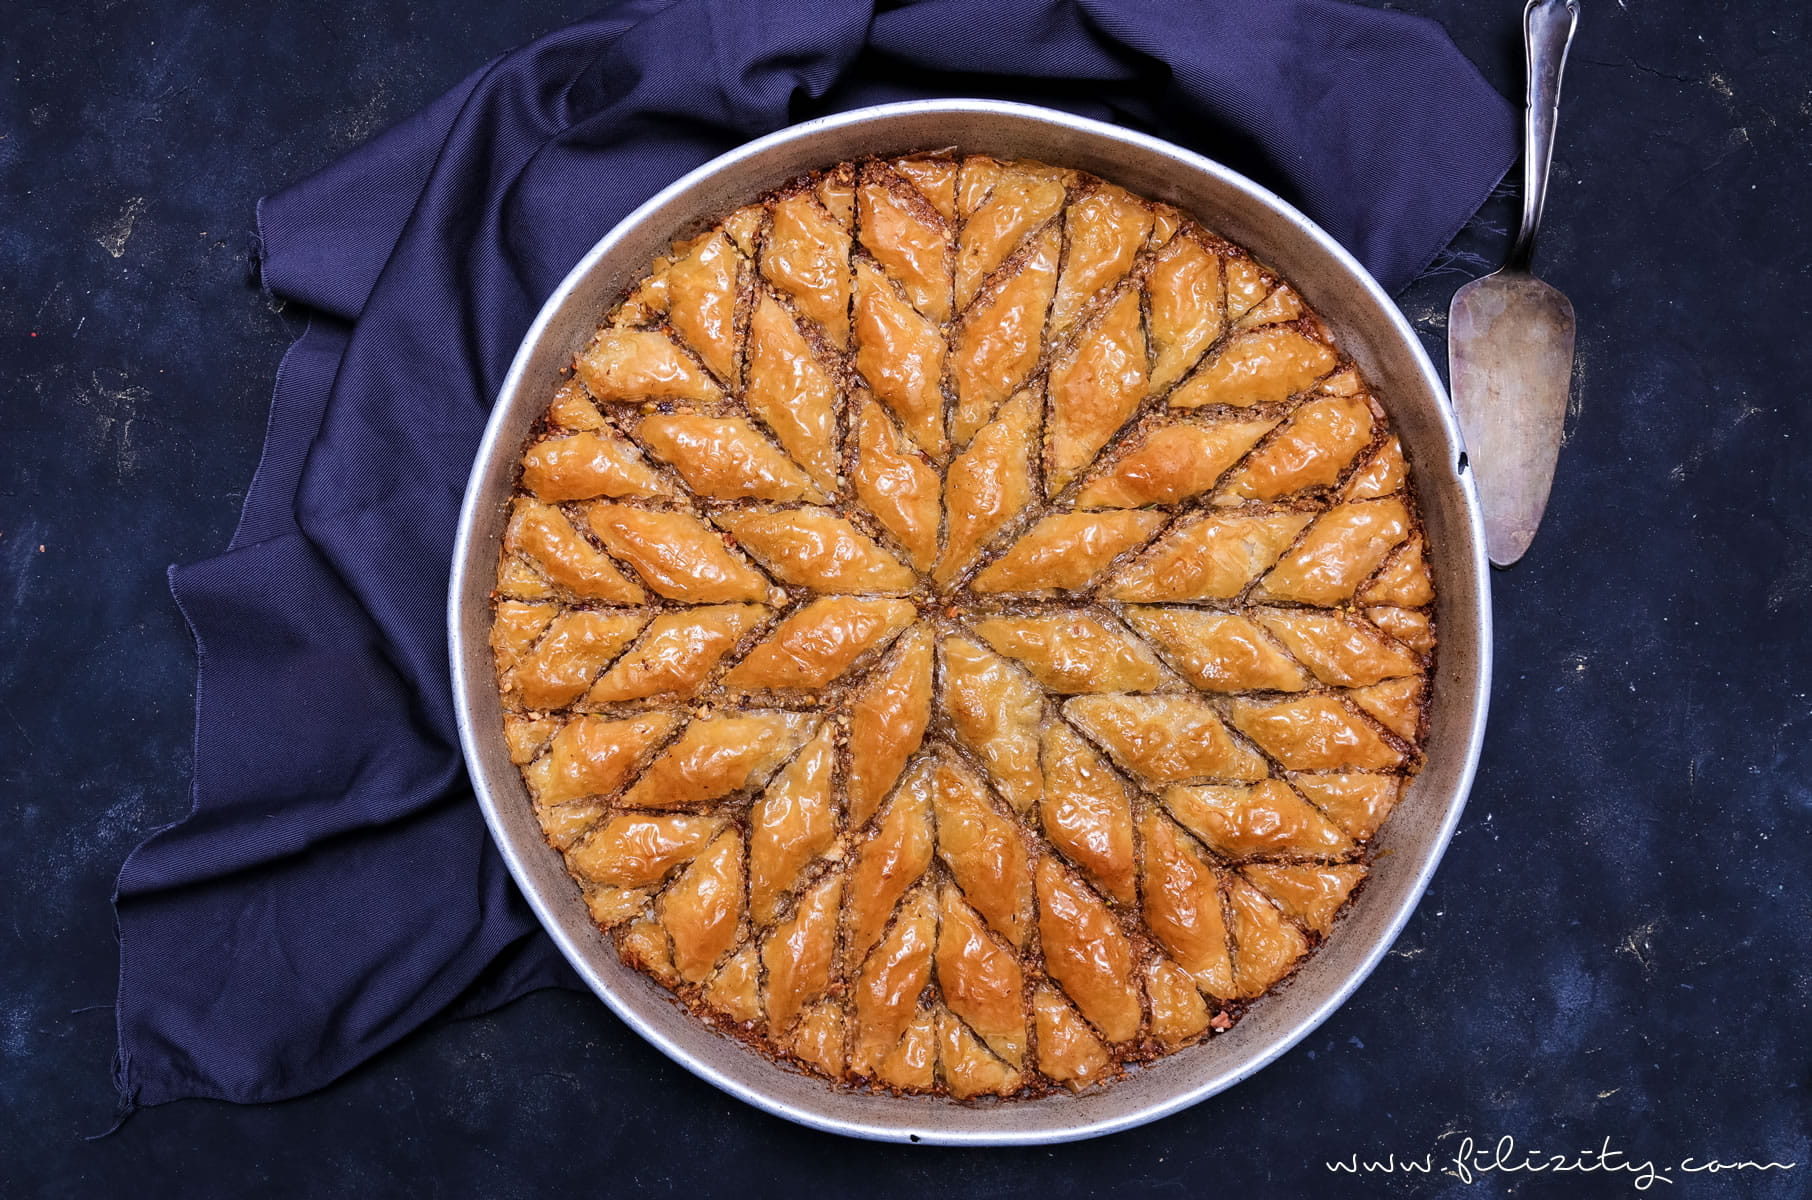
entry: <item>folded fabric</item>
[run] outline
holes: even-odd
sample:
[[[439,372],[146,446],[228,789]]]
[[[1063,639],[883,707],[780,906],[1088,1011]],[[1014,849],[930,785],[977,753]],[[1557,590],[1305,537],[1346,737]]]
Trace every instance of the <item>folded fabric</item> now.
[[[827,111],[932,94],[1025,99],[1150,130],[1252,174],[1309,212],[1392,289],[1408,281],[1473,213],[1515,157],[1513,112],[1431,22],[1328,0],[1155,4],[1142,0],[930,0],[875,7],[844,0],[631,0],[494,60],[418,114],[259,207],[263,282],[311,320],[279,370],[265,450],[235,538],[223,555],[171,571],[171,587],[196,636],[199,669],[192,814],[140,845],[122,868],[116,899],[121,948],[116,1081],[124,1107],[190,1097],[269,1101],[319,1088],[439,1014],[482,1011],[535,987],[574,981],[506,876],[464,779],[453,719],[443,617],[450,547],[463,485],[495,392],[536,309],[587,248],[642,200],[685,171],[748,138]]]

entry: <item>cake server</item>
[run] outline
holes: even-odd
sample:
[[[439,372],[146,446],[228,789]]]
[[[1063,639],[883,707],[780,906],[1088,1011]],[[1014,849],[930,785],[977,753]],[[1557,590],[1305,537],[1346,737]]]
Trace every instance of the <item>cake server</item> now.
[[[1523,14],[1528,78],[1525,117],[1523,210],[1520,231],[1503,269],[1462,286],[1452,299],[1449,317],[1449,362],[1452,397],[1482,505],[1489,559],[1502,568],[1518,561],[1527,550],[1545,511],[1560,447],[1574,359],[1575,315],[1567,297],[1532,274],[1531,263],[1549,175],[1564,65],[1577,22],[1578,0],[1530,0]]]

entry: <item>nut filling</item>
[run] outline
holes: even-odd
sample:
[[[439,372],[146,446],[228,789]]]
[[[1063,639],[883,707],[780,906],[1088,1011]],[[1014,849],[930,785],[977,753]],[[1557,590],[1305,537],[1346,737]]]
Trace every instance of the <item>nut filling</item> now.
[[[969,1098],[1087,1088],[1224,1029],[1311,954],[1367,874],[1366,847],[1420,763],[1435,632],[1426,545],[1402,449],[1376,397],[1290,284],[1187,217],[1090,176],[1037,163],[932,155],[844,164],[794,182],[674,247],[603,320],[526,445],[498,571],[492,638],[509,742],[543,829],[621,954],[700,1017],[770,1054],[849,1085]]]

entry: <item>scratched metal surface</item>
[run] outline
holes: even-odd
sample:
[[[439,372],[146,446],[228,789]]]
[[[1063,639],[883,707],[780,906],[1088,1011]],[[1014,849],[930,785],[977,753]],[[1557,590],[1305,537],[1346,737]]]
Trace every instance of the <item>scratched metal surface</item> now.
[[[275,1107],[179,1104],[141,1113],[107,1141],[83,1142],[110,1122],[108,1014],[70,1011],[111,1000],[115,966],[107,898],[120,857],[150,829],[182,813],[192,704],[192,651],[163,585],[164,564],[210,555],[227,541],[261,440],[271,375],[291,332],[243,280],[243,242],[255,199],[415,108],[488,55],[584,11],[586,4],[340,6],[137,3],[39,6],[8,14],[0,83],[0,823],[0,1196],[83,1196],[106,1189],[182,1195],[545,1194],[560,1189],[699,1194],[740,1180],[756,1191],[1082,1195],[1119,1182],[1173,1194],[1547,1196],[1632,1194],[1606,1177],[1332,1178],[1323,1163],[1352,1154],[1452,1155],[1466,1135],[1570,1153],[1602,1143],[1671,1166],[1685,1156],[1776,1157],[1802,1164],[1786,1175],[1675,1176],[1670,1196],[1803,1196],[1812,1186],[1812,913],[1805,849],[1812,831],[1812,461],[1804,317],[1812,308],[1812,79],[1803,56],[1812,20],[1786,0],[1588,4],[1571,64],[1539,268],[1579,310],[1579,376],[1549,514],[1527,560],[1495,580],[1497,649],[1491,736],[1460,832],[1394,953],[1327,1025],[1255,1079],[1178,1116],[1100,1141],[1043,1149],[968,1151],[854,1144],[793,1127],[717,1093],[632,1036],[589,995],[542,993],[491,1016],[426,1031],[326,1092]],[[1439,363],[1451,290],[1500,256],[1511,209],[1502,204],[1401,301]],[[1521,86],[1513,2],[1411,0],[1394,6],[1438,16],[1500,89]]]

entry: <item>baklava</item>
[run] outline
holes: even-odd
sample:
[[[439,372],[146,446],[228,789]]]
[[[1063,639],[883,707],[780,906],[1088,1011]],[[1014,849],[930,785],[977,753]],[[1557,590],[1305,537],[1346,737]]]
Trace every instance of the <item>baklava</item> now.
[[[1436,632],[1425,531],[1387,408],[1290,283],[1183,213],[1072,169],[948,153],[845,163],[794,181],[676,244],[609,313],[560,382],[524,450],[498,569],[492,638],[508,743],[546,836],[617,952],[704,1021],[839,1085],[970,1099],[1088,1088],[1224,1030],[1311,954],[1366,876],[1367,846],[1419,765]]]

